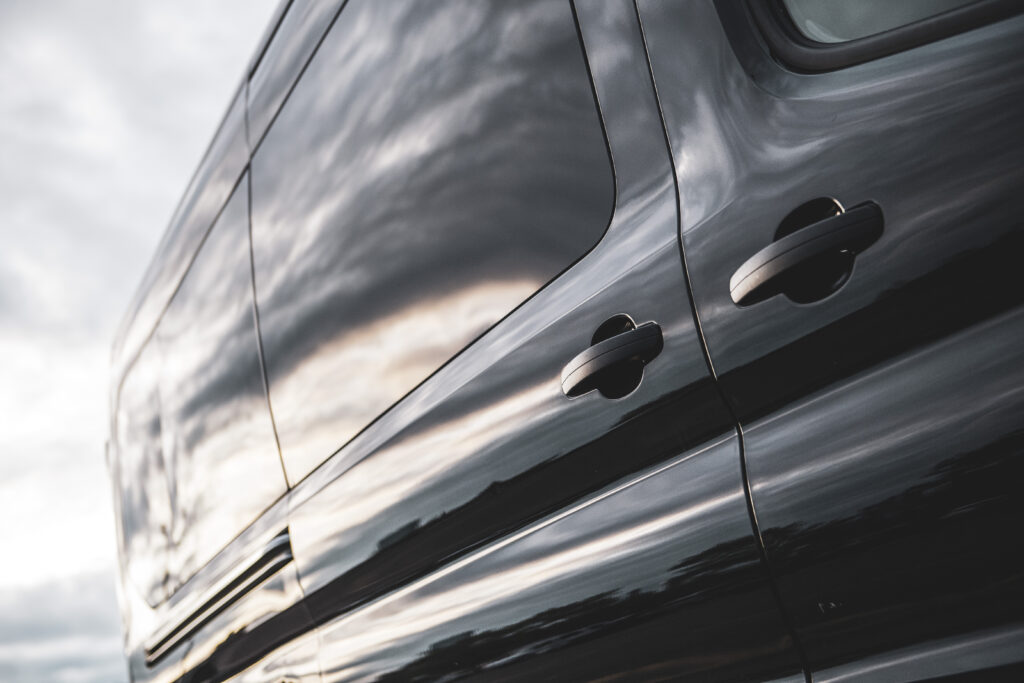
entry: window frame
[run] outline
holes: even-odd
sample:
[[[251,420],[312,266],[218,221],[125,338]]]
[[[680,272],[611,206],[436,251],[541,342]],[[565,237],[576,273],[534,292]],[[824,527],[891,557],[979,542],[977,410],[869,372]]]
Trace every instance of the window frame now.
[[[983,0],[879,33],[852,40],[836,43],[824,43],[806,37],[796,26],[781,0],[743,0],[749,18],[765,41],[772,56],[786,67],[799,72],[814,73],[833,71],[890,55],[1006,19],[1024,11],[1024,4],[1013,0]],[[716,0],[721,14],[723,6],[736,0]]]

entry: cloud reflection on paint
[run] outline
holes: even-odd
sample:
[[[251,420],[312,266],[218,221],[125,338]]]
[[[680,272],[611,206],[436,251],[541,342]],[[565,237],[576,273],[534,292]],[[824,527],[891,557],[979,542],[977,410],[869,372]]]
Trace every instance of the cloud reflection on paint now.
[[[606,229],[613,188],[607,154],[568,4],[537,2],[509,6],[452,1],[412,6],[354,1],[345,8],[253,159],[253,237],[257,292],[272,404],[290,481],[301,478],[380,413],[589,248]]]
[[[102,450],[108,424],[107,401],[110,344],[117,323],[176,202],[207,143],[275,0],[184,1],[161,3],[6,0],[0,4],[0,237],[0,411],[4,416],[0,450],[0,546],[17,550],[18,561],[0,566],[0,680],[7,682],[69,681],[109,683],[126,679],[116,607],[114,521]]]

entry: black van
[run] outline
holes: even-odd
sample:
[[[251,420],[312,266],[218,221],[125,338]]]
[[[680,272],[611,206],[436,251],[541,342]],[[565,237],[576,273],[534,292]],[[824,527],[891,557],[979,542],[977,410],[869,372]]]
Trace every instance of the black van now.
[[[516,0],[287,0],[282,3],[169,227],[114,344],[109,463],[116,493],[126,650],[133,681],[648,680],[1024,680],[1024,296],[1020,261],[1024,252],[1024,4],[999,0]]]

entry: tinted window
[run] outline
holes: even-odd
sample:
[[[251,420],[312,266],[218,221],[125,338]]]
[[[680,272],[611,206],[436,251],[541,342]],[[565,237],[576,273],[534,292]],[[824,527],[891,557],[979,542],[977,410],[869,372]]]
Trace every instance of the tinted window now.
[[[300,70],[313,51],[318,41],[336,12],[341,0],[292,0],[263,57],[250,79],[248,91],[248,130],[250,145],[255,148],[281,104]]]
[[[162,448],[162,434],[158,385],[159,358],[153,346],[146,346],[126,376],[120,390],[116,418],[116,436],[114,443],[117,464],[116,478],[119,494],[118,506],[120,515],[119,538],[126,574],[140,595],[151,605],[159,604],[166,596],[166,577],[169,543],[168,535],[171,524],[171,504],[169,498],[169,481]]]
[[[903,26],[978,1],[971,0],[782,0],[794,23],[804,36],[812,40],[825,43],[838,43],[865,37]]]
[[[174,513],[170,528],[174,546],[169,563],[171,590],[184,582],[286,490],[262,381],[252,301],[251,267],[248,240],[248,184],[243,178],[212,228],[158,326],[155,340],[161,352],[160,389],[162,448],[171,476]]]
[[[485,330],[588,250],[603,235],[613,202],[613,176],[569,2],[565,0],[388,2],[353,0],[343,10],[253,158],[253,242],[257,295],[272,404],[289,479],[295,482]]]

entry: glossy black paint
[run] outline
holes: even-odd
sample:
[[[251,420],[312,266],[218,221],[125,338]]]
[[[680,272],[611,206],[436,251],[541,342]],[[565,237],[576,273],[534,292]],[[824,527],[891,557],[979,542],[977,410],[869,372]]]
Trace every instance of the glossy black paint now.
[[[168,306],[121,389],[120,437],[123,502],[121,512],[128,575],[147,575],[147,606],[134,605],[128,640],[133,677],[171,680],[194,668],[193,680],[215,680],[201,673],[228,656],[230,672],[259,658],[261,633],[256,629],[239,644],[230,635],[261,620],[274,617],[275,630],[294,633],[309,629],[310,619],[302,604],[287,612],[301,597],[293,564],[276,572],[226,609],[212,609],[211,601],[242,557],[231,557],[227,567],[212,561],[224,547],[286,493],[287,488],[266,402],[256,336],[248,239],[248,184],[244,175],[203,241]],[[145,433],[134,438],[128,432],[143,418]],[[163,641],[178,631],[189,634],[164,648]],[[264,653],[282,640],[278,634],[261,647]],[[135,550],[139,539],[155,546],[142,553]],[[127,478],[126,467],[136,468]]]
[[[280,5],[288,8],[281,18],[272,24],[274,31],[251,73],[248,84],[247,132],[250,148],[256,149],[273,120],[342,4],[344,0],[284,0]]]
[[[158,605],[168,598],[166,569],[171,548],[169,534],[172,512],[168,482],[168,466],[162,451],[160,408],[158,388],[160,363],[157,348],[151,347],[143,351],[136,361],[132,371],[122,384],[115,419],[116,429],[112,443],[112,460],[111,475],[114,482],[118,539],[122,579],[127,582],[127,594],[137,596],[150,606]]]
[[[165,621],[165,625],[144,644],[147,664],[158,662],[204,627],[222,616],[248,595],[259,591],[258,585],[278,574],[292,559],[288,530],[284,529],[270,540],[254,557],[239,563],[233,572],[225,576],[205,594],[193,593],[193,601],[181,601],[174,617]],[[201,601],[197,606],[196,598]]]
[[[694,450],[579,502],[365,607],[323,626],[323,680],[429,681],[449,676],[497,680],[590,680],[601,679],[684,680],[697,677],[719,680],[768,680],[799,669],[779,635],[775,602],[765,587],[747,516],[735,438],[728,436],[702,449]]]
[[[171,535],[173,527],[179,535],[190,525],[181,517],[175,488],[176,468],[165,448],[183,434],[171,432],[166,426],[159,386],[165,377],[164,351],[155,339],[157,326],[211,228],[238,185],[250,157],[245,138],[245,87],[238,89],[217,132],[175,212],[115,339],[111,361],[111,415],[110,468],[114,484],[119,540],[119,571],[122,578],[121,601],[129,669],[133,679],[159,681],[178,679],[183,670],[185,650],[177,650],[155,667],[146,667],[143,642],[164,623],[166,609],[172,593],[188,576],[170,573],[172,565],[192,571],[196,562],[182,562]],[[251,363],[241,376],[244,388],[253,369]],[[235,226],[244,229],[246,201],[242,201],[242,223]],[[229,405],[234,399],[230,390],[222,396]],[[182,492],[195,500],[202,492]],[[242,529],[236,522],[233,533]]]
[[[303,680],[318,671],[316,652],[300,642],[306,634],[315,634],[310,614],[305,604],[294,560],[264,575],[259,583],[246,586],[244,592],[235,595],[210,619],[203,622],[201,627],[180,650],[186,654],[180,673],[189,683],[223,680],[247,668],[257,671],[274,671],[286,666],[288,674]],[[239,575],[246,576],[250,568],[259,563],[287,523],[288,497],[278,501],[207,564],[170,600],[161,614],[161,622],[168,624],[187,623],[202,613],[204,606],[224,592],[224,587],[236,585]],[[260,661],[273,650],[281,650],[272,661]]]
[[[608,234],[594,250],[509,315],[370,426],[295,489],[290,525],[300,579],[322,639],[321,666],[326,680],[382,676],[431,678],[444,669],[516,678],[530,666],[562,679],[586,678],[598,671],[648,670],[665,679],[706,672],[718,662],[730,662],[719,674],[726,679],[767,678],[800,672],[762,569],[745,502],[734,432],[709,375],[689,308],[679,256],[671,175],[633,8],[627,3],[580,6],[580,21],[615,166],[616,204]],[[561,392],[559,372],[610,315],[622,311],[641,321],[657,320],[664,330],[664,351],[650,363],[636,392],[611,402],[595,392],[569,402]],[[642,500],[649,486],[676,493],[650,501],[659,509],[644,540],[629,530],[637,523],[632,504],[591,497],[605,487],[627,488]],[[691,560],[704,566],[702,588],[672,588],[674,575]],[[630,484],[647,469],[689,453],[677,467],[649,472],[651,483],[635,489]],[[605,520],[587,536],[575,532],[577,515]],[[671,518],[707,510],[698,527],[672,526]],[[720,542],[731,558],[707,568],[702,559]],[[513,655],[534,650],[553,653],[530,664]],[[606,646],[612,632],[632,645],[618,649]],[[548,624],[572,614],[563,634]],[[605,555],[621,556],[623,564],[592,562]],[[702,606],[691,613],[680,605],[691,598]],[[710,468],[717,483],[698,483]],[[536,549],[551,543],[547,561]]]
[[[249,154],[245,131],[245,90],[244,86],[235,95],[202,161],[191,179],[122,322],[113,344],[111,372],[115,382],[112,397],[112,413],[116,411],[116,394],[120,383],[148,340],[211,226],[232,193],[248,162]]]
[[[298,482],[396,401],[587,250],[601,237],[607,225],[614,192],[611,170],[568,3],[484,4],[454,0],[409,6],[354,0],[347,3],[253,157],[252,233],[257,299],[271,402],[289,482]]]
[[[740,422],[754,509],[772,572],[815,679],[850,678],[908,680],[1022,664],[1023,655],[1024,573],[1019,494],[1024,376],[1020,319],[1024,294],[1014,264],[1024,245],[1018,198],[1024,179],[1020,158],[1024,151],[1024,20],[1011,19],[893,56],[827,74],[796,75],[772,61],[736,5],[642,0],[638,3],[675,162],[682,211],[681,233],[696,309],[717,378]],[[781,295],[741,308],[729,299],[728,276],[768,242],[785,215],[806,200],[825,196],[848,206],[870,200],[883,208],[886,229],[875,245],[858,255],[851,277],[838,292],[818,303],[799,305]],[[978,656],[938,658],[939,653],[970,650]]]
[[[852,69],[806,77],[773,63],[741,4],[669,0],[393,3],[285,1],[175,219],[115,345],[111,469],[116,484],[127,653],[133,681],[254,681],[521,679],[912,680],[959,677],[1020,678],[1024,637],[1019,498],[1024,316],[1013,267],[1023,243],[1011,196],[1021,183],[1022,20],[1013,20]],[[885,214],[885,230],[830,297],[802,306],[780,294],[740,308],[729,299],[729,277],[750,256],[789,233],[794,208],[829,196],[849,207],[873,200]],[[564,396],[560,371],[582,351],[628,328],[659,325],[663,347],[640,368],[636,390]],[[366,299],[353,306],[343,295],[361,287]],[[496,224],[503,242],[477,239]]]
[[[150,343],[158,346],[161,356],[159,387],[163,456],[168,463],[173,512],[169,532],[172,549],[166,569],[170,592],[174,592],[287,490],[266,401],[255,334],[250,261],[246,240],[248,229],[248,185],[243,178],[215,223],[164,314]]]

